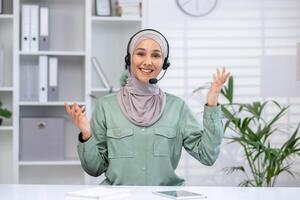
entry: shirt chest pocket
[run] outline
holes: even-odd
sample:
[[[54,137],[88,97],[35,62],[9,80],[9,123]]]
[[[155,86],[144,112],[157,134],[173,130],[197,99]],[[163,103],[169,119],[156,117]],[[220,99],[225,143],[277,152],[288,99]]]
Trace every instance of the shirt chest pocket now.
[[[111,158],[120,158],[133,157],[134,153],[133,152],[133,130],[128,128],[118,128],[116,129],[108,129],[107,132],[107,139],[108,153],[108,157]]]
[[[173,152],[176,146],[176,129],[172,128],[165,127],[161,127],[159,128],[155,128],[154,131],[154,156],[170,156]]]

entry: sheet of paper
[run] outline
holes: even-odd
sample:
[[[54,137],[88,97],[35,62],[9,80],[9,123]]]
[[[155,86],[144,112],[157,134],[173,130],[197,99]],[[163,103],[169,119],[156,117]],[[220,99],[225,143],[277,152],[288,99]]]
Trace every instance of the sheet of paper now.
[[[77,191],[71,192],[66,193],[65,198],[65,199],[69,200],[78,199],[78,200],[83,199],[98,199],[100,200],[105,199],[103,200],[121,199],[129,195],[130,194],[129,190],[121,189],[117,189],[101,187],[95,187],[93,188],[85,189]]]

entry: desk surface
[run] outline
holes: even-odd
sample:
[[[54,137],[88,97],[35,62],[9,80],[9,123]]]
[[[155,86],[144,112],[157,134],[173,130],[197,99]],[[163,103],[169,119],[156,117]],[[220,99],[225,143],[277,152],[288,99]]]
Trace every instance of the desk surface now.
[[[126,200],[169,200],[166,198],[152,194],[152,191],[174,189],[183,189],[196,192],[205,194],[208,197],[207,200],[254,200],[299,200],[300,196],[300,188],[283,187],[267,188],[256,188],[234,187],[167,187],[145,186],[117,186],[116,188],[130,189],[130,196]],[[65,193],[93,187],[96,186],[86,185],[81,186],[79,185],[38,185],[4,184],[0,184],[0,199],[3,200],[52,200],[64,200]]]

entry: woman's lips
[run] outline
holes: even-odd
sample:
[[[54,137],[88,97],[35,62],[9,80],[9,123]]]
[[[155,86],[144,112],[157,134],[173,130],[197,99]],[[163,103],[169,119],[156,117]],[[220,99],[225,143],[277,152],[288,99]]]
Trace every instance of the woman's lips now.
[[[141,71],[145,74],[150,74],[155,70],[151,69],[148,69],[140,68]]]

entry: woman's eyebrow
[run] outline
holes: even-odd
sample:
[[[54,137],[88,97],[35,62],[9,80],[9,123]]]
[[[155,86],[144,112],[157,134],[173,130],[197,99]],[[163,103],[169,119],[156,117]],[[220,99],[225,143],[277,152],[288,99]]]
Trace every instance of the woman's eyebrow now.
[[[156,49],[154,50],[153,51],[153,52],[157,52],[161,53],[161,50],[157,49]]]
[[[145,51],[145,49],[143,48],[138,48],[134,50],[141,50]]]
[[[139,48],[135,49],[135,51],[146,51],[146,49],[144,48]],[[161,53],[161,50],[159,49],[155,49],[151,52],[156,52]]]

